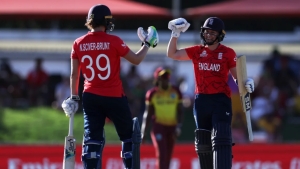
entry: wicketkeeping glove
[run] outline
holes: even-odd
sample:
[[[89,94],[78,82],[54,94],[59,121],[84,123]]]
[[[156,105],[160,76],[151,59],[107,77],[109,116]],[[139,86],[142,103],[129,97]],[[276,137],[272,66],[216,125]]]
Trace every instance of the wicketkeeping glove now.
[[[61,105],[66,115],[66,116],[70,117],[73,113],[74,115],[78,109],[78,102],[80,99],[78,95],[71,95],[73,96],[69,97],[63,101],[62,105]]]
[[[156,28],[154,26],[150,26],[149,28],[148,26],[148,33],[145,32],[142,27],[139,27],[137,31],[137,34],[140,39],[143,43],[143,45],[146,45],[147,47],[151,47],[150,46],[154,48],[155,47],[156,47],[159,42],[159,38]]]
[[[178,19],[171,20],[168,24],[168,29],[172,30],[172,32],[171,36],[174,37],[178,38],[179,37],[181,32],[185,32],[189,27],[190,26],[190,22],[189,24],[184,18],[176,18]]]
[[[250,78],[247,78],[245,85],[245,87],[247,91],[247,92],[251,93],[254,92],[254,80]]]

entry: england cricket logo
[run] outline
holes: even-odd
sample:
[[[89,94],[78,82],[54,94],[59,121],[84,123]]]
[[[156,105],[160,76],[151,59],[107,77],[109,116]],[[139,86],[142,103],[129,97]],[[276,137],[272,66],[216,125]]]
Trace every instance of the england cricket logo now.
[[[223,58],[222,57],[223,53],[219,53],[218,56],[218,58],[219,60]]]

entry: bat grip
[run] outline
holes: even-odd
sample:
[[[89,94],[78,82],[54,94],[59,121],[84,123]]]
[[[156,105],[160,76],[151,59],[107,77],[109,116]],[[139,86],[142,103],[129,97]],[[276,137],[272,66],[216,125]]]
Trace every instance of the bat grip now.
[[[68,136],[73,136],[73,130],[74,118],[74,114],[71,114],[69,121],[69,127]]]
[[[247,126],[249,138],[250,141],[253,141],[253,137],[252,128],[251,122],[250,111],[246,111],[246,114]]]

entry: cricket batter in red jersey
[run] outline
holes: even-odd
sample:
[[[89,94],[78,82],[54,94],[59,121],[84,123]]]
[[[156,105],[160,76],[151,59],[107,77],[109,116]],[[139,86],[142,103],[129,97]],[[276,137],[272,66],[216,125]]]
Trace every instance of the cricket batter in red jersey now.
[[[171,85],[169,81],[170,75],[170,71],[159,66],[154,73],[155,83],[155,87],[147,91],[146,96],[146,110],[144,114],[142,126],[142,135],[144,136],[145,132],[148,127],[151,120],[152,120],[151,138],[155,148],[156,154],[156,169],[169,169],[169,167],[176,138],[180,135],[181,130],[182,118],[182,102],[181,104],[182,95],[178,88]]]
[[[193,46],[181,49],[177,49],[177,41],[181,32],[185,32],[190,25],[184,18],[180,18],[170,21],[168,27],[172,32],[167,51],[167,56],[175,60],[191,60],[194,66],[195,86],[195,98],[193,111],[196,125],[195,136],[195,149],[200,161],[200,165],[201,169],[231,169],[232,163],[232,147],[231,124],[232,117],[231,98],[231,92],[227,82],[229,72],[235,80],[237,78],[236,65],[236,54],[233,49],[219,43],[225,38],[225,27],[223,21],[219,18],[215,17],[211,17],[206,20],[201,28],[200,34],[203,44]],[[254,90],[254,80],[249,77],[245,83],[246,90],[251,94]]]
[[[138,65],[145,57],[148,51],[149,47],[155,47],[158,42],[158,34],[154,26],[148,27],[148,33],[144,32],[142,28],[138,28],[137,33],[143,44],[140,50],[136,53],[132,52],[126,44],[119,37],[106,33],[112,31],[114,27],[112,15],[110,9],[104,5],[99,4],[90,8],[87,18],[85,26],[89,29],[88,33],[76,39],[74,42],[71,55],[71,69],[70,82],[71,96],[62,103],[62,107],[67,116],[74,114],[78,108],[78,85],[80,70],[85,78],[84,85],[84,90],[82,96],[82,100],[84,123],[84,129],[82,159],[84,169],[101,169],[102,152],[105,142],[104,128],[106,116],[113,122],[119,137],[122,142],[122,148],[121,155],[125,169],[140,169],[139,156],[139,146],[141,142],[141,133],[137,118],[132,119],[131,114],[125,94],[122,87],[122,83],[120,79],[120,61],[122,57],[134,65]]]

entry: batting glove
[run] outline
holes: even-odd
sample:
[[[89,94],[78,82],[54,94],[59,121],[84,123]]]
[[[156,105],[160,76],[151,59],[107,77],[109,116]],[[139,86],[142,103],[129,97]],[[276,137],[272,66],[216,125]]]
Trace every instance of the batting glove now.
[[[78,102],[80,99],[78,95],[72,95],[72,96],[67,98],[67,99],[63,101],[62,105],[61,105],[67,117],[69,117],[73,114],[75,114],[78,109]]]
[[[245,85],[245,87],[247,91],[247,92],[251,93],[254,92],[254,80],[251,78],[247,78]]]
[[[147,47],[151,47],[150,46],[154,48],[156,47],[159,41],[159,37],[156,29],[154,26],[150,26],[147,31],[148,33],[145,32],[142,27],[139,27],[137,31],[137,34],[141,41],[143,42],[142,45],[146,45]]]
[[[176,18],[178,19],[171,20],[168,24],[168,29],[172,30],[172,32],[171,37],[175,37],[177,38],[179,37],[181,32],[184,32],[189,28],[190,24],[191,23],[189,23],[183,18]]]

